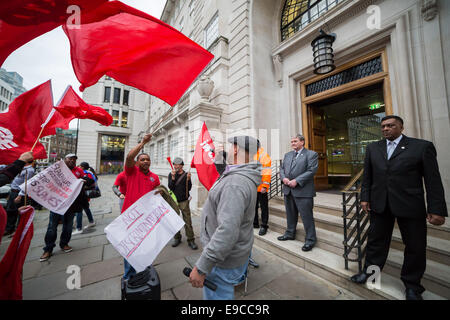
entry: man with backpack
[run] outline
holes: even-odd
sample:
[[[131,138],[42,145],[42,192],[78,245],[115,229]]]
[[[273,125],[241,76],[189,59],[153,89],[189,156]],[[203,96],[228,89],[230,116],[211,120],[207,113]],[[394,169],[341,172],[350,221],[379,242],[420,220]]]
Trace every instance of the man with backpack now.
[[[173,162],[174,168],[168,176],[168,185],[170,190],[175,194],[177,201],[179,207],[182,214],[183,219],[185,223],[185,230],[187,238],[188,246],[195,251],[198,247],[195,243],[194,239],[195,239],[191,218],[191,214],[189,206],[190,199],[189,192],[192,187],[191,178],[191,174],[183,170],[184,161],[180,158],[176,157]],[[179,231],[174,237],[172,247],[178,246],[181,242],[181,232]]]

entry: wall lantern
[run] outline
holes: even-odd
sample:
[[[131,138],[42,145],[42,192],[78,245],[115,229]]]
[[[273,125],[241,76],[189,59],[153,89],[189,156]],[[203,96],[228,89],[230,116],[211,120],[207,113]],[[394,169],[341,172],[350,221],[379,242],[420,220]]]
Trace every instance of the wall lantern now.
[[[311,44],[313,49],[314,71],[315,74],[326,74],[334,70],[336,67],[334,64],[334,56],[333,52],[332,45],[336,38],[336,34],[326,34],[321,28],[320,35],[313,40]]]

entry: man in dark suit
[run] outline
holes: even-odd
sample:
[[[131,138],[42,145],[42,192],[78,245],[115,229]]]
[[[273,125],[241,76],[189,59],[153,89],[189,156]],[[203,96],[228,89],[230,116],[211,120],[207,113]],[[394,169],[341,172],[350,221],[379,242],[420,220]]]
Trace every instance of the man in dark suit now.
[[[305,243],[301,250],[306,251],[310,251],[316,243],[316,233],[313,215],[313,199],[316,195],[314,184],[314,176],[318,168],[318,153],[304,148],[305,138],[299,134],[291,139],[291,146],[293,150],[287,153],[284,157],[280,170],[280,176],[283,183],[282,190],[283,191],[287,217],[287,228],[284,235],[278,237],[278,241],[295,240],[296,229],[298,218],[298,214],[300,213],[305,230]]]
[[[435,146],[431,142],[402,135],[403,127],[403,120],[397,116],[387,116],[381,120],[382,133],[385,139],[367,145],[364,167],[364,173],[361,194],[361,205],[363,210],[370,214],[370,223],[364,268],[363,272],[352,277],[352,281],[361,284],[366,282],[368,277],[367,268],[372,265],[378,266],[382,271],[388,255],[395,219],[396,219],[405,245],[403,266],[401,273],[401,279],[406,287],[405,294],[407,300],[421,300],[424,288],[420,283],[426,267],[426,240],[427,228],[426,221],[434,225],[442,225],[448,215],[445,200],[444,191],[437,163]],[[427,206],[425,205],[423,181],[426,189]]]

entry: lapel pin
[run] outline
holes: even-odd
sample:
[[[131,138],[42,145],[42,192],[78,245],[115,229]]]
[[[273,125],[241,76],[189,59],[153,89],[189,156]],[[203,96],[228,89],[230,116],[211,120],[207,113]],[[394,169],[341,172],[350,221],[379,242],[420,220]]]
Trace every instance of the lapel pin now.
[[[403,147],[402,145],[401,149],[405,149],[404,145]]]

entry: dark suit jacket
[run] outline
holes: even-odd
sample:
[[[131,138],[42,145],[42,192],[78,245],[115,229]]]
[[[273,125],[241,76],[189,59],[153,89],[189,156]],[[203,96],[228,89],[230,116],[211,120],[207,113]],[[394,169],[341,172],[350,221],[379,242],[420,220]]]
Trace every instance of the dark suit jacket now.
[[[387,203],[389,203],[391,211],[396,217],[423,218],[429,213],[444,216],[448,216],[443,187],[436,157],[436,150],[433,144],[429,141],[403,136],[389,160],[387,160],[387,144],[385,139],[372,143],[367,146],[364,165],[364,173],[360,200],[370,202],[371,210],[378,214],[384,212]],[[423,185],[425,185],[427,202],[427,207],[425,206],[424,191]]]
[[[289,186],[282,184],[282,189],[284,194],[287,195],[292,192],[293,197],[315,197],[316,195],[314,184],[314,176],[318,168],[318,154],[314,151],[303,148],[296,160],[294,160],[295,155],[295,151],[291,151],[285,154],[280,170],[280,177],[282,181],[285,177],[290,180],[295,179],[298,185],[294,188],[290,188]]]

